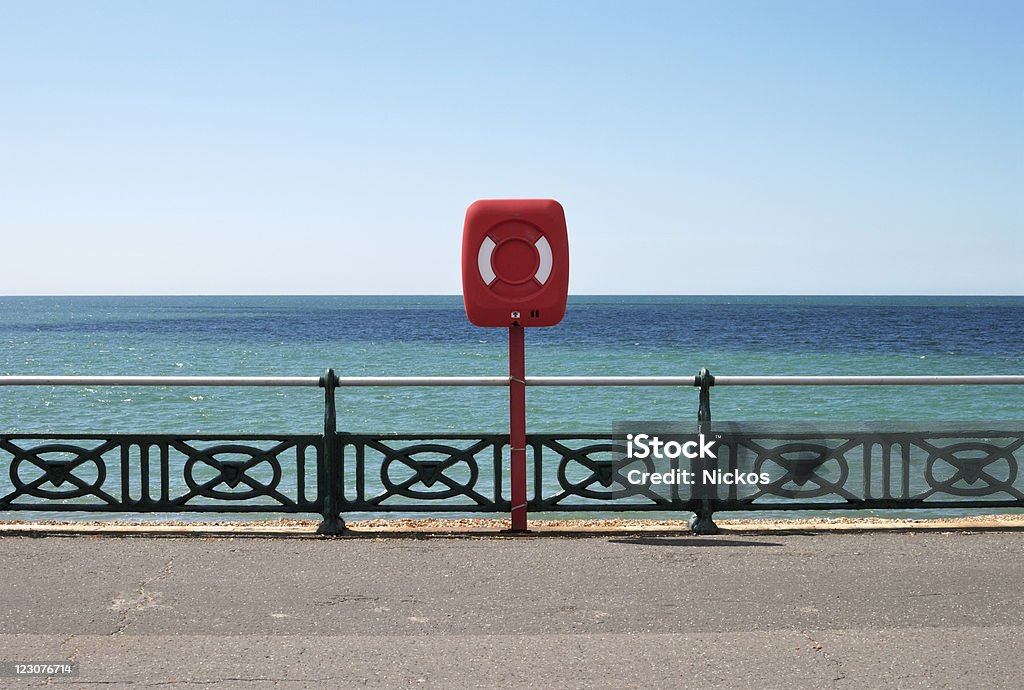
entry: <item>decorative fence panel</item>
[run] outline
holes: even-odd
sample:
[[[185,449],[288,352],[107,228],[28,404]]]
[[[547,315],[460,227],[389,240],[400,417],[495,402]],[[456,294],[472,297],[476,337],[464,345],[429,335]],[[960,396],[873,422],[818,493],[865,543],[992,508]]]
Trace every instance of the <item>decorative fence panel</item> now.
[[[386,435],[338,434],[342,456],[341,499],[339,503],[343,511],[388,511],[507,512],[510,507],[503,455],[507,456],[508,435]]]
[[[1024,457],[1024,424],[982,428],[882,431],[863,430],[851,431],[808,431],[780,429],[762,432],[725,430],[720,441],[719,467],[728,472],[767,473],[771,481],[762,486],[718,485],[715,497],[716,510],[777,510],[800,509],[825,510],[864,508],[1000,508],[1024,506],[1024,481],[1018,470]]]
[[[0,435],[0,487],[0,510],[159,512],[254,512],[321,513],[323,508],[323,487],[322,437],[314,435],[298,436],[193,436],[112,434],[108,435]]]
[[[334,394],[337,386],[500,386],[511,380],[500,377],[338,377],[330,369],[323,377],[0,377],[0,385],[319,386],[324,392],[323,434],[246,436],[142,434],[73,435],[0,433],[0,512],[270,513],[322,515],[321,531],[332,534],[344,528],[343,516],[352,513],[508,513],[511,509],[509,434],[371,434],[338,432]],[[1024,376],[876,377],[714,377],[704,369],[695,377],[527,377],[526,386],[687,386],[700,389],[694,429],[715,439],[718,451],[714,459],[673,459],[665,469],[693,474],[764,475],[758,482],[704,481],[653,487],[628,481],[631,472],[654,472],[650,460],[626,456],[622,441],[611,434],[527,434],[527,507],[530,512],[597,512],[650,511],[695,513],[694,531],[714,532],[713,514],[722,511],[900,509],[1024,508],[1024,422],[892,428],[883,424],[813,428],[783,422],[770,427],[711,421],[710,389],[717,385],[884,385],[1024,385]]]
[[[329,476],[322,436],[39,435],[1,435],[0,445],[0,511],[171,513],[191,512],[323,514],[326,520],[350,513],[506,513],[510,510],[508,478],[509,435],[379,435],[336,433],[337,473]],[[722,511],[983,508],[1024,508],[1024,478],[1019,470],[1024,459],[1024,431],[1005,428],[885,432],[744,430],[742,425],[714,425],[718,460],[701,468],[736,474],[767,474],[767,484],[676,485],[657,491],[625,481],[629,469],[653,469],[645,461],[628,458],[609,434],[529,434],[529,507],[530,512],[676,511],[711,514]],[[325,509],[329,492],[336,492],[336,516]],[[672,469],[691,466],[686,459]]]

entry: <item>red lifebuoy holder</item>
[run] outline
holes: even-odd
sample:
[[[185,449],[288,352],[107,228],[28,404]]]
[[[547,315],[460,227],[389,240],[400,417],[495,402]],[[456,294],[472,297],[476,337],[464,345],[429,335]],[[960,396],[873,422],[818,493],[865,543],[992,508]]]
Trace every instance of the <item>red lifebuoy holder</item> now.
[[[462,259],[463,293],[467,316],[474,325],[487,327],[530,326],[551,326],[560,322],[564,315],[568,291],[568,244],[564,210],[557,201],[546,199],[477,200],[467,210],[463,236]]]

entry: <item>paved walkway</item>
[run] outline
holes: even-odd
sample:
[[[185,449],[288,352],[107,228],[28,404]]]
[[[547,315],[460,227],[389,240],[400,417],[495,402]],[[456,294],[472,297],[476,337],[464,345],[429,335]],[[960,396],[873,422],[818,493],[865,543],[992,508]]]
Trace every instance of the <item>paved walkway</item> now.
[[[78,661],[79,677],[49,681],[67,687],[492,687],[654,687],[847,688],[880,687],[1019,688],[1024,682],[1022,587],[1024,580],[1024,531],[682,536],[493,537],[320,539],[0,536],[0,661]],[[0,688],[46,685],[48,680],[0,678]]]

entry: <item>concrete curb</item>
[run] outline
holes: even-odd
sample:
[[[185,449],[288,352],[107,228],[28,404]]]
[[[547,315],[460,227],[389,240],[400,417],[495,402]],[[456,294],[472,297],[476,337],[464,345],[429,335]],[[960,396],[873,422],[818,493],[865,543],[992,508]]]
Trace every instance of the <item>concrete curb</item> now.
[[[648,536],[668,536],[693,535],[685,521],[601,520],[532,520],[528,533],[511,533],[506,520],[391,520],[352,521],[344,534],[331,536],[316,534],[317,522],[296,520],[271,523],[222,522],[214,523],[86,523],[14,522],[0,523],[0,537],[91,536],[124,537],[234,538],[254,537],[275,538],[345,539],[350,538],[483,538],[574,537],[619,536],[634,534]],[[1024,531],[1024,515],[1012,514],[943,519],[826,518],[818,519],[764,520],[718,520],[722,534],[782,534],[939,531],[973,532],[982,531]]]

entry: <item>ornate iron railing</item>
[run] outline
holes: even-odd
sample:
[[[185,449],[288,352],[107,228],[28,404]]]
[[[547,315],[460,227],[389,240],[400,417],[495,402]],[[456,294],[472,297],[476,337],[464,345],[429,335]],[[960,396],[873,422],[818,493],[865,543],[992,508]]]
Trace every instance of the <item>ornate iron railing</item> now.
[[[64,436],[30,434],[22,435],[0,435],[0,457],[8,472],[0,485],[0,510],[159,512],[256,512],[321,513],[324,503],[321,487],[327,484],[323,475],[323,438],[315,435],[275,436],[217,436],[129,435],[125,434]]]
[[[326,392],[323,434],[245,436],[0,434],[0,511],[177,513],[194,512],[322,514],[321,530],[330,533],[344,528],[343,515],[357,513],[504,513],[509,511],[509,434],[359,434],[338,431],[333,391],[342,380],[330,372],[322,378],[284,379],[198,379],[199,385],[321,385]],[[695,513],[694,531],[714,532],[713,514],[721,511],[982,508],[1024,508],[1024,480],[1018,471],[1024,455],[1024,424],[922,429],[761,427],[711,421],[710,390],[716,381],[705,371],[696,377],[616,378],[607,385],[691,385],[701,389],[695,428],[715,438],[719,452],[716,460],[673,461],[672,469],[766,474],[769,481],[757,484],[678,484],[657,489],[628,482],[625,475],[644,461],[626,457],[612,434],[528,434],[528,506],[530,512],[679,511]],[[60,377],[0,377],[0,385],[74,385],[78,379],[53,382]],[[447,378],[440,385],[500,385],[500,377]],[[983,377],[970,377],[973,383],[1024,384],[1024,377]],[[597,385],[559,376],[532,385]],[[110,385],[146,385],[144,377],[111,377]],[[182,377],[153,377],[159,385],[185,385],[193,380]],[[908,377],[880,377],[889,385],[912,385]],[[380,385],[384,379],[348,379],[349,385]],[[949,381],[923,376],[922,385],[942,385]],[[429,378],[405,379],[404,385],[429,385]],[[859,376],[857,384],[836,383],[833,376],[826,385],[868,385]],[[785,385],[808,385],[805,379]]]

